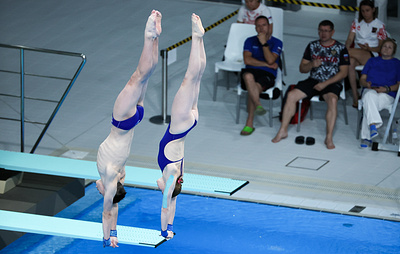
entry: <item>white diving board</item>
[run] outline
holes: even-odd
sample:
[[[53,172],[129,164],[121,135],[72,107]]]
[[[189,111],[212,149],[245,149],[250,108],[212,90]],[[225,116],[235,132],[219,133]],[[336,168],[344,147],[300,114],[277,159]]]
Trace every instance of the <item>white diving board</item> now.
[[[102,227],[101,223],[70,219],[48,216],[24,213],[0,210],[0,216],[1,220],[0,225],[0,229],[5,230],[31,233],[66,237],[84,239],[89,240],[102,241],[103,237]],[[120,244],[136,245],[150,247],[156,247],[166,241],[166,239],[160,235],[160,230],[155,230],[124,226],[117,225],[118,236],[118,240]]]
[[[100,178],[97,170],[96,162],[43,155],[0,150],[0,167],[9,170],[60,176],[96,180]],[[185,173],[184,178],[184,183],[182,186],[182,192],[194,192],[218,194],[227,195],[231,195],[249,183],[248,181],[238,180],[227,178],[201,175]],[[127,166],[125,168],[126,171],[125,184],[140,186],[153,187],[157,188],[156,180],[161,177],[161,170]]]

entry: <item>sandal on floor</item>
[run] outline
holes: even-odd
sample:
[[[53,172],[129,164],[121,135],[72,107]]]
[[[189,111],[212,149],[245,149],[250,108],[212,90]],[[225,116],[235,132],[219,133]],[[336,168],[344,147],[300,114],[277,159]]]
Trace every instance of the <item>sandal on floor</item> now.
[[[240,133],[240,135],[245,136],[250,135],[254,132],[255,128],[252,128],[248,126],[245,126]]]
[[[306,140],[306,145],[314,145],[315,143],[315,138],[311,137],[307,137]]]
[[[304,144],[305,138],[304,136],[297,136],[295,139],[295,143],[300,145],[303,144]]]

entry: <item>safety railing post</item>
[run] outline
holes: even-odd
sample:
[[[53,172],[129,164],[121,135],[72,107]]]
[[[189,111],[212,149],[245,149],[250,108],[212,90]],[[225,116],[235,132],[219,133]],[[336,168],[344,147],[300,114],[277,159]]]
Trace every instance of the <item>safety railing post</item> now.
[[[20,49],[20,90],[21,95],[20,102],[20,115],[21,123],[20,121],[21,140],[21,152],[24,152],[24,118],[25,120],[24,113],[24,100],[25,96],[24,89],[24,49]]]
[[[168,74],[167,76],[168,70],[168,51],[164,49],[160,51],[160,54],[162,58],[162,92],[161,96],[162,98],[162,102],[161,107],[162,105],[161,111],[162,109],[161,115],[154,116],[150,118],[150,122],[151,122],[155,124],[166,124],[170,122],[170,115],[167,115],[167,102]]]

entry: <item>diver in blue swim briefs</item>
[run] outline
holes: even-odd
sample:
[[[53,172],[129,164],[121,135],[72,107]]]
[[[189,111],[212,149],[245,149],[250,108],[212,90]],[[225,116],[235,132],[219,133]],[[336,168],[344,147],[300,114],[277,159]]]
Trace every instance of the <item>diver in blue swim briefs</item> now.
[[[118,247],[118,240],[116,227],[118,214],[118,202],[124,198],[126,193],[123,187],[125,176],[125,164],[129,156],[134,132],[134,128],[143,118],[144,111],[143,104],[146,90],[149,79],[155,68],[158,61],[158,47],[159,37],[161,33],[161,20],[162,16],[160,12],[153,10],[147,21],[144,36],[144,44],[142,53],[137,68],[123,89],[118,96],[115,102],[112,115],[112,124],[110,133],[100,146],[98,150],[97,161],[97,167],[101,179],[96,182],[96,186],[101,194],[104,196],[102,217],[103,235],[103,246]]]
[[[174,237],[173,227],[173,223],[175,215],[177,195],[179,194],[183,181],[184,167],[184,141],[187,134],[197,123],[199,115],[197,106],[201,79],[206,65],[206,56],[203,41],[204,29],[202,25],[200,17],[193,13],[191,17],[192,25],[192,42],[188,66],[184,79],[174,99],[171,110],[171,121],[163,138],[160,143],[158,161],[163,176],[156,181],[159,188],[163,192],[161,215],[161,235],[168,239]]]

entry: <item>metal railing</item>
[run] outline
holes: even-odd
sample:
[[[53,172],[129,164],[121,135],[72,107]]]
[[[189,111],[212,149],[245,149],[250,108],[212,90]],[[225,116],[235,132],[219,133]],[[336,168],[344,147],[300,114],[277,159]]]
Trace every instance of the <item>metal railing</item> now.
[[[16,74],[20,74],[20,96],[13,95],[9,94],[4,94],[0,93],[1,96],[15,97],[20,98],[20,119],[12,118],[0,117],[0,119],[11,120],[16,121],[20,121],[21,135],[21,152],[24,152],[25,142],[25,123],[41,124],[45,125],[43,129],[31,150],[30,153],[34,153],[36,149],[46,132],[57,113],[80,73],[86,62],[86,58],[85,54],[62,51],[53,50],[38,48],[33,48],[24,46],[1,44],[0,42],[0,48],[8,48],[12,49],[19,50],[20,54],[20,71],[2,70],[0,68],[0,72]],[[34,74],[25,72],[25,51],[31,51],[38,52],[46,54],[52,54],[76,57],[80,57],[82,59],[78,68],[75,72],[72,78]],[[54,100],[50,100],[37,98],[29,98],[25,96],[25,76],[31,76],[43,78],[56,79],[60,80],[69,81],[68,87],[67,87],[62,96],[58,101]],[[50,117],[46,123],[29,121],[25,119],[25,99],[28,99],[42,101],[57,103],[57,104]]]

